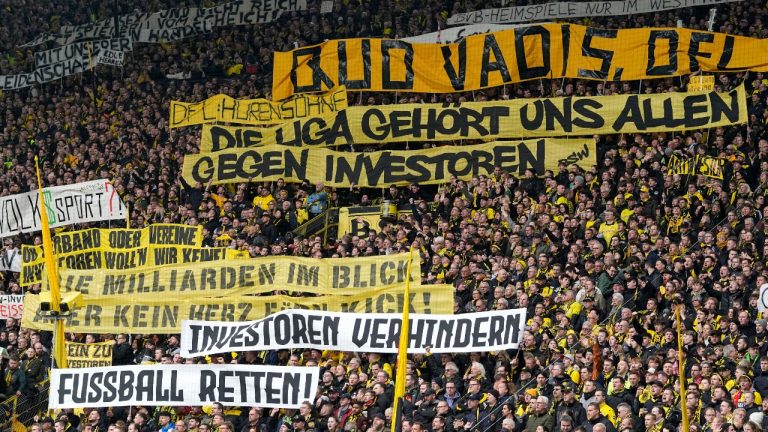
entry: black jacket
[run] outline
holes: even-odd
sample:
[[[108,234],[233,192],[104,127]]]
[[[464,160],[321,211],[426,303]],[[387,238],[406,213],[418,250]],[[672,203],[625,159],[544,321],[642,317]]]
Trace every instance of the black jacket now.
[[[113,351],[113,360],[112,364],[115,366],[128,365],[134,364],[134,356],[130,346],[127,342],[124,342],[116,345]]]

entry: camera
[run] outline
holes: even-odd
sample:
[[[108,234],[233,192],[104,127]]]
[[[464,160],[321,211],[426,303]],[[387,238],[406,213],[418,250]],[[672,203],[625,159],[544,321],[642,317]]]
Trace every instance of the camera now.
[[[44,292],[40,293],[40,309],[43,314],[48,315],[70,315],[75,310],[83,306],[82,293],[73,291],[64,293],[61,296],[58,312],[54,311],[51,292]]]

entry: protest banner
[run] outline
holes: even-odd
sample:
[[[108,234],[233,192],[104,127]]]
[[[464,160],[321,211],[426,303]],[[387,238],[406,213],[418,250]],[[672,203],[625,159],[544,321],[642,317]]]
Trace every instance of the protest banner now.
[[[97,180],[82,183],[44,188],[43,192],[51,228],[59,227],[79,223],[99,222],[109,220],[124,220],[126,209],[119,195],[108,180]],[[40,204],[37,191],[8,196],[0,197],[0,238],[41,230],[40,217]]]
[[[56,34],[42,34],[20,48],[28,48],[50,42],[65,46],[35,53],[37,67],[33,72],[0,76],[0,90],[15,90],[45,83],[90,70],[99,64],[122,67],[124,61],[125,43],[167,43],[209,33],[218,27],[268,23],[276,19],[284,12],[307,10],[306,0],[238,0],[209,8],[186,7],[170,9],[152,13],[136,13],[108,18],[95,22],[75,26],[63,25]],[[78,41],[92,39],[79,45]]]
[[[320,13],[323,14],[327,14],[332,12],[333,10],[334,4],[334,0],[322,0],[320,8]]]
[[[114,50],[104,49],[98,51],[75,56],[56,63],[49,64],[37,67],[33,71],[14,75],[0,75],[0,90],[14,90],[46,83],[91,70],[100,64],[104,64],[116,66],[122,66],[122,63],[117,64],[117,57],[122,58],[124,52]]]
[[[66,329],[71,332],[86,333],[179,334],[182,320],[195,320],[237,322],[261,319],[283,310],[292,309],[318,310],[340,312],[377,313],[401,313],[405,303],[404,287],[375,289],[363,290],[357,295],[324,295],[312,297],[306,296],[297,297],[284,295],[207,297],[203,295],[190,293],[171,295],[160,293],[156,296],[149,293],[138,296],[131,294],[85,298],[83,306],[66,317]],[[454,302],[452,285],[419,285],[410,287],[410,310],[414,313],[437,314],[452,314]],[[53,320],[40,312],[40,295],[26,294],[24,300],[24,313],[22,317],[22,327],[39,330],[53,330]]]
[[[36,67],[40,67],[68,60],[82,58],[99,54],[104,51],[121,51],[119,52],[131,51],[133,47],[131,39],[127,38],[113,38],[82,42],[78,42],[34,53],[35,63]]]
[[[169,127],[174,128],[202,124],[221,122],[252,125],[268,125],[277,124],[296,119],[323,116],[346,109],[348,105],[346,88],[342,87],[325,94],[317,95],[298,95],[292,98],[277,102],[266,99],[236,99],[223,94],[218,94],[198,103],[190,103],[178,101],[171,101]]]
[[[743,84],[727,93],[708,92],[702,93],[667,93],[532,99],[516,99],[505,101],[471,102],[451,105],[443,104],[402,104],[354,107],[323,117],[299,119],[266,129],[249,127],[205,125],[201,136],[200,152],[205,153],[234,148],[254,147],[272,144],[321,147],[355,144],[384,144],[396,142],[545,137],[572,135],[591,136],[595,134],[645,133],[718,127],[746,123],[748,116],[745,90]]]
[[[202,247],[202,226],[191,226],[180,224],[154,224],[142,229],[101,229],[95,228],[59,233],[53,237],[53,249],[60,267],[74,269],[121,268],[131,268],[152,263],[157,265],[178,263],[180,255],[183,262],[189,255],[205,253],[196,251]],[[42,281],[45,260],[42,246],[22,245],[21,285],[25,286]],[[167,246],[175,251],[168,251],[162,246]],[[150,245],[158,247],[147,249]],[[233,258],[240,255],[228,255]],[[217,255],[222,252],[212,252]],[[190,248],[179,248],[185,246]]]
[[[22,261],[20,251],[15,248],[10,249],[6,249],[0,253],[0,271],[4,272],[9,271],[18,273],[21,272],[22,266]]]
[[[338,224],[338,233],[339,237],[348,234],[352,236],[363,236],[367,237],[372,232],[379,232],[381,228],[379,224],[382,219],[382,210],[381,206],[356,206],[354,207],[343,207],[339,209]],[[399,219],[401,215],[412,215],[413,213],[409,205],[399,207],[395,216]]]
[[[144,228],[125,229],[121,228],[94,228],[58,233],[53,238],[53,251],[58,256],[66,255],[75,252],[99,249],[103,246],[112,249],[130,249],[152,245],[169,245],[202,246],[202,227],[180,224],[160,223],[150,225]],[[38,246],[23,245],[22,249],[23,261],[28,262],[41,260],[43,256],[43,248]]]
[[[163,296],[176,293],[188,296],[226,297],[240,295],[268,294],[278,291],[326,294],[356,295],[365,290],[397,286],[405,283],[408,254],[394,254],[352,258],[319,259],[290,256],[276,256],[228,261],[193,262],[170,266],[147,266],[124,270],[80,270],[60,269],[61,292],[80,291],[86,298],[97,300],[106,296],[143,295]],[[420,279],[420,269],[417,263],[411,274],[411,281],[417,284]]]
[[[726,160],[722,158],[703,155],[697,155],[693,158],[685,158],[672,154],[667,164],[667,171],[668,175],[674,174],[683,175],[699,175],[720,180],[724,180],[724,171]]]
[[[114,270],[136,269],[151,266],[173,265],[174,264],[232,260],[250,258],[250,254],[246,251],[241,251],[224,247],[207,247],[176,245],[151,245],[128,249],[114,249],[102,244],[99,248],[73,252],[55,256],[58,263],[59,269],[86,270],[95,270],[99,269]],[[22,287],[47,281],[44,277],[45,267],[44,258],[38,252],[30,251],[27,256],[37,253],[38,261],[24,262],[19,283]],[[35,248],[25,245],[26,248]]]
[[[532,169],[538,175],[543,175],[546,170],[557,170],[558,164],[590,166],[595,164],[595,141],[591,138],[579,139],[543,139],[524,141],[502,141],[466,146],[446,146],[407,151],[339,152],[323,148],[300,148],[275,145],[245,149],[228,150],[216,153],[185,155],[182,172],[185,180],[191,184],[198,182],[205,184],[212,180],[214,184],[255,181],[275,181],[282,178],[287,182],[301,182],[306,179],[333,187],[348,187],[352,185],[375,188],[385,185],[403,185],[411,183],[428,184],[439,184],[450,180],[452,176],[465,180],[480,175],[491,175],[496,165],[516,177],[522,177],[527,169]]]
[[[117,67],[122,67],[124,62],[124,52],[120,51],[109,50],[105,50],[102,54],[99,59],[99,63]]]
[[[208,405],[219,402],[229,405],[256,406],[267,408],[297,408],[305,401],[313,402],[319,380],[319,367],[270,366],[262,365],[144,365],[74,369],[51,369],[49,408],[62,409],[91,407],[95,408],[119,406],[185,406]]]
[[[14,318],[15,319],[21,319],[23,314],[23,309],[24,295],[0,295],[0,319]]]
[[[694,174],[701,175],[719,180],[724,180],[724,171],[726,160],[722,158],[703,155],[698,155],[694,164],[695,169]]]
[[[698,75],[690,78],[687,88],[687,92],[693,92],[710,91],[715,88],[714,75]]]
[[[450,93],[471,91],[537,79],[573,78],[606,81],[630,81],[687,75],[697,71],[712,72],[749,70],[763,72],[768,71],[768,58],[753,54],[768,51],[768,40],[679,28],[600,29],[571,24],[543,24],[469,36],[454,44],[413,44],[399,40],[366,38],[361,39],[332,40],[316,45],[303,47],[287,52],[275,52],[273,71],[273,99],[280,100],[298,93],[319,93],[343,85],[350,91],[382,91],[430,93]]]
[[[270,316],[264,319],[250,322],[228,323],[189,320],[182,322],[181,343],[181,356],[188,357],[234,352],[309,348],[325,350],[374,352],[394,354],[398,352],[398,342],[403,319],[401,313],[387,314],[371,314],[341,313],[300,310],[288,310]],[[498,351],[517,348],[522,337],[526,320],[526,309],[514,309],[455,315],[410,315],[408,353],[425,353],[428,345],[433,353],[460,353]]]
[[[107,18],[99,21],[78,25],[62,25],[57,33],[41,33],[35,39],[19,47],[26,48],[35,46],[48,42],[53,42],[62,45],[85,39],[128,38],[135,42],[150,43],[159,43],[175,41],[198,34],[204,34],[220,27],[268,23],[279,17],[284,12],[302,11],[307,9],[307,0],[239,0],[224,3],[210,8],[184,7],[162,10],[152,13],[139,12]]]
[[[447,21],[447,25],[484,24],[506,24],[548,20],[558,20],[589,17],[621,16],[637,14],[652,13],[678,9],[721,4],[742,1],[740,0],[625,0],[621,1],[591,1],[583,2],[569,1],[485,9],[452,15]]]
[[[79,343],[66,341],[65,348],[67,359],[67,368],[90,368],[97,367],[112,366],[112,352],[114,341],[108,341],[97,343]]]
[[[693,160],[691,159],[679,157],[673,153],[667,163],[667,174],[670,175],[676,174],[683,175],[690,175],[693,170],[692,165]]]
[[[526,26],[531,24],[508,25],[492,24],[473,24],[464,26],[442,29],[436,32],[424,33],[426,34],[399,39],[409,43],[424,43],[447,44],[455,43],[466,37],[474,35],[488,33],[520,27]],[[538,23],[539,25],[548,23]]]

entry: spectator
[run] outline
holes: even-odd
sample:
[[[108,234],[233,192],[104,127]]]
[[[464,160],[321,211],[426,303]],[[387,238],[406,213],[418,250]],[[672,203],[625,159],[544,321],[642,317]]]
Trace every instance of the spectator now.
[[[7,368],[3,373],[4,379],[6,385],[5,389],[5,393],[2,398],[3,399],[14,395],[20,397],[28,395],[31,391],[29,382],[24,370],[21,366],[21,362],[18,356],[12,356],[9,360]]]
[[[171,414],[166,411],[161,411],[158,416],[158,426],[160,427],[159,432],[171,432],[175,430],[175,424],[171,420]],[[228,429],[230,430],[219,429],[223,432],[234,432],[232,428]]]
[[[115,340],[115,345],[113,349],[113,353],[112,364],[116,366],[133,364],[134,356],[132,352],[131,347],[127,340],[127,336],[124,334],[118,334]]]
[[[526,429],[531,430],[535,430],[540,426],[544,427],[547,430],[554,430],[555,424],[555,420],[552,415],[549,414],[550,407],[550,403],[548,398],[544,396],[540,396],[536,399],[536,403],[532,413],[527,416]]]

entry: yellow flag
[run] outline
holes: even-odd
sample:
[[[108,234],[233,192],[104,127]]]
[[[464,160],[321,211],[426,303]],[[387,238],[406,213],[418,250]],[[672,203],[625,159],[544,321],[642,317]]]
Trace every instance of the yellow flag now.
[[[405,377],[407,361],[407,352],[409,341],[409,314],[410,304],[409,300],[411,271],[411,267],[413,256],[413,248],[411,247],[409,252],[404,293],[404,298],[401,331],[399,340],[395,382],[394,401],[391,432],[399,432],[401,429],[402,408],[400,403],[405,393]]]
[[[35,156],[37,183],[38,181],[38,197],[40,205],[40,217],[44,252],[51,295],[51,308],[53,312],[59,313],[61,300],[57,262],[54,256],[48,216],[48,205],[44,198],[44,195],[38,160]],[[54,334],[53,347],[53,356],[58,368],[66,368],[66,353],[64,347],[65,338],[64,329],[64,320],[58,319],[56,323]]]

